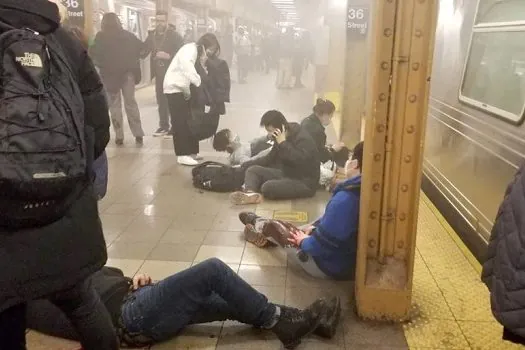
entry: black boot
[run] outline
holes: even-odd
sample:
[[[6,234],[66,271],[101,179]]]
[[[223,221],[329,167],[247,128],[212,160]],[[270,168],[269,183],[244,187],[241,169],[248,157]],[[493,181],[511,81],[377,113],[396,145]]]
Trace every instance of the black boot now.
[[[286,349],[294,349],[301,343],[301,339],[306,336],[315,331],[318,326],[321,319],[328,311],[328,302],[324,299],[319,299],[303,311],[294,308],[290,308],[285,306],[281,306],[281,314],[279,320],[275,326],[271,329],[283,344]]]
[[[341,306],[339,297],[334,297],[326,301],[326,306],[325,312],[323,312],[319,321],[319,324],[313,333],[318,336],[323,338],[332,339],[335,335],[337,328],[339,324],[341,313]],[[294,308],[295,312],[299,312],[300,310]],[[282,308],[285,306],[278,305]]]
[[[328,313],[324,314],[320,321],[319,325],[316,329],[314,333],[319,336],[324,338],[331,339],[335,336],[336,331],[339,324],[341,313],[341,303],[339,297],[335,297],[330,299],[328,305]]]

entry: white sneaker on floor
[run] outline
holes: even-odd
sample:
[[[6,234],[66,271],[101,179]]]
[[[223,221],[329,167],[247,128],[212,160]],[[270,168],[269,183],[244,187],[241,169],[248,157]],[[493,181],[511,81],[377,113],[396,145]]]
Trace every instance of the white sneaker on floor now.
[[[195,154],[191,155],[192,158],[198,161],[200,161],[204,159],[201,155],[197,154]]]
[[[177,159],[178,164],[188,166],[194,166],[199,165],[199,162],[191,157],[192,156],[179,156]]]

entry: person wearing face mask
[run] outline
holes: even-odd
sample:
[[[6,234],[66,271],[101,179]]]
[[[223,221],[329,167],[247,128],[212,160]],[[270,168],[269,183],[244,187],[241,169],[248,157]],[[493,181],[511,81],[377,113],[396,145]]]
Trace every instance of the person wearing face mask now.
[[[312,224],[299,229],[285,223],[280,226],[287,232],[276,230],[275,221],[259,217],[253,212],[244,212],[239,215],[239,219],[245,226],[244,234],[247,241],[261,248],[279,245],[287,251],[288,259],[295,261],[300,266],[310,275],[317,278],[327,278],[339,280],[352,280],[355,275],[355,268],[357,248],[357,239],[359,223],[361,176],[361,172],[363,160],[363,149],[364,143],[360,142],[355,147],[345,166],[345,173],[346,179],[335,188],[332,198],[328,203],[323,216]]]
[[[163,85],[167,99],[173,127],[173,141],[178,164],[189,166],[195,166],[199,164],[197,157],[199,150],[199,139],[192,130],[192,108],[201,104],[204,110],[210,97],[206,89],[193,89],[196,96],[192,96],[192,87],[199,88],[202,82],[206,83],[208,72],[206,65],[209,56],[214,56],[221,49],[216,36],[208,32],[200,38],[197,42],[184,45],[177,53],[168,68]]]
[[[168,25],[168,12],[159,9],[156,14],[156,27],[148,32],[148,36],[144,44],[146,48],[144,54],[144,58],[151,53],[151,77],[155,79],[155,86],[159,117],[159,127],[153,136],[171,136],[172,132],[170,125],[168,103],[163,90],[163,84],[166,73],[172,59],[183,45],[184,41],[181,35],[177,33],[174,26]]]
[[[255,160],[265,156],[271,151],[271,142],[269,137],[265,136],[255,139],[248,143],[242,142],[239,136],[235,134],[229,129],[223,129],[216,133],[213,139],[213,148],[219,152],[227,152],[229,155],[229,161],[230,165],[235,166],[241,165],[246,162]]]
[[[344,144],[332,146],[326,145],[327,137],[325,129],[330,125],[336,108],[334,104],[329,100],[318,98],[316,104],[313,108],[313,114],[306,118],[301,122],[301,126],[311,135],[317,146],[320,157],[321,163],[325,163],[329,161],[333,161],[335,154],[343,149]]]

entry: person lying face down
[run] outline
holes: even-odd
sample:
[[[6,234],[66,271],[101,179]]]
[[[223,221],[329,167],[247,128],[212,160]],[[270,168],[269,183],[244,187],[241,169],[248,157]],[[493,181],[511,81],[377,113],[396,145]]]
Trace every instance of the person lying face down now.
[[[171,276],[154,284],[152,278],[144,274],[139,274],[132,278],[125,277],[120,270],[106,267],[93,275],[91,281],[110,313],[122,346],[143,348],[175,337],[188,325],[215,321],[234,320],[272,331],[282,342],[287,349],[294,349],[300,342],[303,337],[313,332],[320,336],[330,338],[334,336],[340,318],[341,310],[339,298],[319,299],[304,310],[274,304],[243,280],[227,265],[218,259],[213,258]],[[73,340],[79,339],[73,327],[61,311],[48,301],[40,300],[28,304],[27,315],[28,327],[45,334]]]
[[[245,237],[247,241],[261,248],[278,244],[287,251],[289,259],[294,261],[313,277],[345,280],[354,279],[357,248],[357,237],[359,222],[361,175],[363,156],[363,142],[359,142],[354,149],[352,156],[348,159],[345,166],[346,180],[337,185],[322,217],[312,224],[300,229],[288,224],[273,221],[260,217],[253,213],[244,212],[239,215],[240,220],[245,226]]]
[[[270,152],[272,145],[271,140],[266,136],[255,139],[248,143],[241,142],[240,137],[232,132],[230,129],[223,129],[216,133],[213,140],[213,148],[219,152],[227,152],[229,155],[229,163],[233,166],[241,165],[249,161],[252,161],[265,156]]]

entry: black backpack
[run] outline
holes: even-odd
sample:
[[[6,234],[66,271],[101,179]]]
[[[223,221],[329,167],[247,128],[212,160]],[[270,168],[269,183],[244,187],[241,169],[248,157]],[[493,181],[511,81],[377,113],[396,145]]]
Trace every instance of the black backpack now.
[[[44,225],[55,221],[63,216],[72,203],[80,187],[78,183],[87,183],[88,173],[88,160],[84,122],[84,108],[82,95],[61,45],[56,40],[53,34],[45,36],[29,29],[15,29],[0,23],[0,109],[0,227],[15,229]]]
[[[241,189],[243,185],[245,171],[241,168],[237,168],[217,162],[208,161],[196,166],[192,171],[193,183],[194,187],[208,191],[219,192],[233,192]]]

